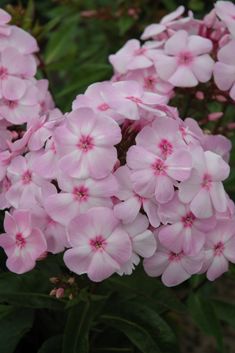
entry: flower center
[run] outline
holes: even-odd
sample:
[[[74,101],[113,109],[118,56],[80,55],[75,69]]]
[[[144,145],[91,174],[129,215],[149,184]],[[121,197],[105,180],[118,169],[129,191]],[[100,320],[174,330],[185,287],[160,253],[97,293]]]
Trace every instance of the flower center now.
[[[83,186],[78,186],[80,187],[74,187],[73,192],[73,194],[75,201],[83,202],[81,201],[87,201],[89,195],[88,194],[88,188],[87,188]]]
[[[0,79],[3,80],[7,79],[8,75],[8,71],[7,68],[3,67],[0,67]]]
[[[104,237],[100,235],[90,240],[90,245],[93,251],[103,251],[105,248],[107,244],[106,240],[104,239],[106,238],[102,238]]]
[[[181,52],[178,57],[178,61],[179,65],[184,65],[186,66],[191,64],[193,60],[193,55],[189,52]]]
[[[214,249],[214,254],[217,256],[219,256],[223,254],[224,248],[225,248],[223,243],[221,242],[217,242],[219,243],[215,244]]]
[[[164,139],[162,139],[158,146],[160,148],[162,155],[163,153],[164,158],[166,158],[173,153],[173,146],[168,140]]]
[[[201,184],[202,188],[204,188],[208,190],[210,189],[212,183],[212,179],[210,175],[209,174],[205,174],[203,178],[203,180]]]
[[[83,152],[87,152],[92,149],[94,145],[93,143],[93,139],[92,137],[88,135],[89,136],[81,136],[81,137],[77,145],[77,147],[83,151]]]
[[[179,253],[170,252],[169,257],[169,261],[172,261],[177,262],[181,260],[184,255],[183,251],[182,251]]]
[[[166,171],[167,167],[161,159],[157,159],[152,166],[155,175],[166,175]]]
[[[106,111],[111,107],[106,103],[104,103],[100,105],[96,108],[101,111]]]
[[[21,233],[17,233],[16,236],[16,245],[21,249],[26,245],[26,241],[22,234]]]
[[[32,175],[31,171],[27,170],[22,176],[22,180],[23,184],[29,184],[32,180]]]
[[[154,77],[155,76],[147,76],[149,77],[145,77],[144,82],[144,86],[146,89],[150,89],[152,90],[157,81]]]
[[[14,109],[18,106],[18,102],[16,99],[15,101],[9,100],[4,100],[5,105],[8,107],[13,110]]]
[[[131,96],[127,96],[126,99],[128,99],[135,103],[142,103],[141,99],[137,97]]]
[[[196,218],[192,212],[187,213],[185,216],[183,216],[181,220],[184,226],[184,228],[190,228],[192,227],[194,222]]]

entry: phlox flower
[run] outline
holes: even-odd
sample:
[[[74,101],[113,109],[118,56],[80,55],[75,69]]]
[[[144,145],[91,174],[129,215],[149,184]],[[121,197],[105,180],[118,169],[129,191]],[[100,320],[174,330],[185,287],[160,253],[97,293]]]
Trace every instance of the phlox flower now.
[[[125,223],[130,223],[134,221],[142,208],[142,206],[148,217],[150,224],[155,227],[159,226],[160,222],[158,214],[158,205],[155,199],[151,198],[152,199],[142,197],[134,191],[133,186],[131,179],[131,172],[129,168],[125,165],[120,167],[116,170],[114,174],[117,180],[119,187],[115,195],[118,199],[122,201],[114,206],[114,213],[116,217],[120,219]]]
[[[190,209],[197,218],[210,218],[214,213],[214,209],[218,212],[225,212],[228,206],[227,197],[222,182],[224,180],[228,177],[230,169],[227,163],[222,158],[222,157],[210,151],[204,152],[199,146],[194,150],[193,157],[193,169],[190,178],[179,185],[179,197],[182,202],[186,203],[190,203]]]
[[[216,14],[225,24],[232,35],[235,39],[235,5],[230,1],[217,1],[215,4],[215,8]]]
[[[40,110],[40,106],[38,102],[38,90],[34,84],[29,81],[24,82],[25,87],[25,91],[23,95],[18,99],[11,99],[11,100],[4,98],[0,100],[0,118],[3,118],[13,124],[17,125],[21,125],[21,124],[30,122],[30,121],[39,117]]]
[[[143,45],[141,48],[140,41],[135,39],[130,39],[132,40],[127,41],[123,47],[115,54],[109,56],[109,61],[113,66],[115,71],[122,74],[128,72],[126,71],[140,69],[151,67],[153,63],[151,59],[151,49]]]
[[[210,281],[214,280],[223,274],[223,273],[228,271],[229,262],[235,263],[235,223],[234,219],[231,220],[221,221],[217,224],[215,229],[207,234],[206,238],[205,251],[205,261],[201,272],[206,272],[207,277]]]
[[[106,177],[112,171],[117,159],[117,152],[114,146],[121,141],[121,132],[117,123],[110,118],[96,115],[90,108],[80,108],[68,114],[64,125],[56,129],[54,135],[56,144],[58,148],[61,158],[59,164],[64,173],[72,177],[83,178],[92,177],[98,179]]]
[[[159,205],[159,215],[162,223],[167,225],[161,227],[158,236],[159,240],[163,246],[164,246],[175,253],[179,253],[182,251],[188,255],[195,255],[199,253],[202,249],[205,243],[206,235],[207,232],[215,227],[216,223],[215,216],[208,219],[202,219],[198,218],[194,215],[190,209],[189,204],[185,204],[181,202],[178,198],[178,194],[175,192],[174,198],[169,202],[163,205]]]
[[[0,35],[3,36],[8,36],[10,33],[10,26],[7,25],[8,21],[9,23],[11,19],[11,15],[7,13],[7,12],[2,9],[0,9]]]
[[[36,73],[36,62],[33,56],[29,55],[26,56],[21,54],[18,50],[14,48],[9,47],[0,52],[0,97],[9,100],[17,100],[23,97],[26,91],[27,85],[25,78],[32,78]]]
[[[152,256],[156,251],[157,245],[155,238],[152,231],[148,230],[149,223],[147,217],[141,214],[139,214],[133,222],[129,224],[123,226],[124,230],[128,233],[132,243],[132,248],[133,250],[131,258],[127,262],[121,266],[121,269],[117,272],[120,274],[126,274],[130,275],[133,271],[140,261],[140,256],[143,258],[148,258]]]
[[[146,115],[146,111],[157,113],[158,111],[156,107],[159,104],[164,104],[168,101],[168,97],[165,95],[161,95],[156,93],[145,91],[141,85],[137,82],[133,81],[120,81],[114,82],[111,86],[103,88],[102,94],[105,100],[113,110],[124,118],[132,120],[140,120],[140,113],[143,111]]]
[[[73,218],[80,213],[83,213],[89,209],[96,206],[101,206],[112,207],[111,196],[113,196],[117,190],[117,183],[115,177],[111,174],[103,179],[98,180],[90,179],[79,180],[66,177],[62,177],[58,179],[60,189],[62,190],[60,193],[49,196],[45,202],[45,208],[52,219],[64,225],[68,225]]]
[[[6,194],[6,198],[13,207],[18,208],[25,208],[30,207],[35,203],[37,198],[41,192],[43,187],[47,187],[50,184],[33,172],[32,167],[32,157],[29,153],[25,157],[21,156],[17,156],[12,159],[11,163],[8,167],[7,171],[7,175],[10,180],[12,184]]]
[[[198,273],[201,269],[203,264],[204,255],[203,251],[194,256],[187,255],[182,251],[178,253],[175,253],[161,245],[158,240],[157,232],[155,230],[155,236],[158,242],[157,249],[153,256],[144,260],[144,268],[147,274],[151,277],[156,277],[160,276],[163,283],[168,287],[178,285],[191,277],[191,275]]]
[[[155,61],[156,70],[160,78],[168,82],[177,87],[191,87],[195,86],[200,82],[205,82],[209,81],[212,75],[214,63],[213,59],[209,55],[212,49],[212,42],[208,39],[195,35],[190,35],[184,30],[178,30],[165,44],[164,49],[161,54],[158,55]]]
[[[232,40],[218,51],[218,59],[219,61],[215,63],[214,72],[214,76],[215,82],[219,89],[223,91],[225,91],[229,90],[229,94],[232,99],[235,100],[235,64],[233,58],[234,53],[235,49],[235,40]]]
[[[95,282],[99,282],[107,278],[116,272],[120,270],[122,265],[130,259],[132,252],[131,241],[126,231],[121,226],[119,221],[115,218],[111,209],[103,207],[99,207],[91,209],[84,214],[81,214],[72,220],[68,227],[68,238],[72,248],[66,251],[64,255],[64,261],[67,267],[72,271],[80,275],[86,273],[91,280]]]
[[[45,239],[41,231],[37,228],[32,227],[30,211],[26,210],[22,210],[18,209],[20,210],[16,210],[11,214],[6,211],[4,222],[4,228],[6,233],[0,235],[0,245],[4,250],[7,255],[7,260],[6,264],[10,271],[20,274],[31,270],[35,267],[35,263],[42,253],[46,251],[47,247]]]

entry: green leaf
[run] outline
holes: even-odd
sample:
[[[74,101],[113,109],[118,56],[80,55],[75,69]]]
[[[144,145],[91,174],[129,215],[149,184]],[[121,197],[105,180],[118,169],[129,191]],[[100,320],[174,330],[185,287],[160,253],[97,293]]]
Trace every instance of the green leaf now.
[[[119,317],[108,315],[102,315],[101,318],[104,322],[106,324],[120,331],[143,353],[160,353],[161,351],[154,340],[151,336],[146,329],[138,325],[134,322]]]
[[[57,335],[57,336],[50,337],[49,339],[44,342],[38,352],[39,353],[53,353],[51,352],[59,353],[61,352],[62,344],[62,337],[61,335]]]
[[[194,293],[189,296],[188,303],[188,309],[191,314],[194,321],[205,334],[209,335],[214,337],[217,343],[217,347],[220,352],[224,352],[223,338],[220,323],[217,315],[212,304],[212,299],[210,298],[207,300],[200,295]]]
[[[119,21],[118,20],[119,31],[121,36],[122,36],[132,27],[135,22],[135,20],[131,17],[121,17]]]
[[[66,325],[63,340],[63,344],[62,353],[89,353],[89,333],[94,319],[104,304],[102,300],[91,302],[87,295],[86,301],[82,300],[77,305],[70,307]]]
[[[224,321],[230,325],[234,328],[235,328],[235,303],[230,303],[225,301],[219,300],[213,300],[213,306],[216,313],[219,318],[223,321]]]
[[[9,311],[9,307],[6,307],[6,315],[0,315],[0,348],[1,352],[8,353],[13,353],[17,345],[21,339],[30,329],[32,327],[34,315],[32,310],[21,309],[15,308],[11,308]]]

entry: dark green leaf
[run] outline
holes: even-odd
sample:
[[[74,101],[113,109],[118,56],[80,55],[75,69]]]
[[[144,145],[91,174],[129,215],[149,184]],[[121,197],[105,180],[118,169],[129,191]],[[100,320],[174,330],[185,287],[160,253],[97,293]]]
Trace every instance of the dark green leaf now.
[[[223,338],[220,323],[217,315],[211,302],[211,298],[207,299],[203,298],[200,294],[192,293],[188,300],[188,308],[191,315],[194,321],[205,334],[212,336],[216,339],[217,345],[220,352],[224,352]]]
[[[24,334],[28,332],[32,326],[33,322],[33,311],[25,309],[12,308],[9,311],[9,307],[6,307],[6,315],[0,315],[0,351],[4,353],[13,353],[18,343],[24,335]]]
[[[138,325],[134,322],[124,319],[120,317],[106,315],[102,315],[101,319],[105,322],[104,323],[122,332],[142,353],[160,353],[161,351],[154,340],[151,336],[146,329]]]
[[[61,353],[62,345],[62,336],[60,335],[56,336],[51,337],[43,343],[41,347],[38,352],[39,353],[50,353],[54,352],[55,353]]]

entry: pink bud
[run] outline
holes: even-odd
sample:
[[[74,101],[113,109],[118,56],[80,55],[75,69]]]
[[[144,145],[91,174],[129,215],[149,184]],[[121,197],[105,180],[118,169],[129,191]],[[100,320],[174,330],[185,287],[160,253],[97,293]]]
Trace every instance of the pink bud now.
[[[223,112],[215,112],[208,115],[208,120],[211,121],[216,121],[220,119],[223,115]]]
[[[226,102],[227,100],[227,98],[222,95],[218,95],[215,97],[218,102]]]
[[[227,128],[232,130],[235,129],[235,122],[234,122],[227,124]]]
[[[201,91],[197,91],[195,95],[195,97],[199,100],[203,100],[205,97],[203,92]]]
[[[54,290],[53,288],[49,294],[51,296],[55,296],[56,294],[57,289],[55,287]]]
[[[62,288],[58,288],[56,291],[56,298],[58,299],[63,297],[64,295],[64,288],[60,287]]]

